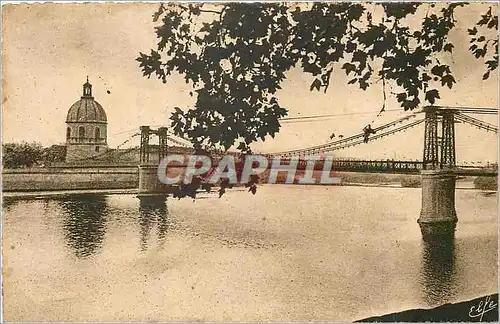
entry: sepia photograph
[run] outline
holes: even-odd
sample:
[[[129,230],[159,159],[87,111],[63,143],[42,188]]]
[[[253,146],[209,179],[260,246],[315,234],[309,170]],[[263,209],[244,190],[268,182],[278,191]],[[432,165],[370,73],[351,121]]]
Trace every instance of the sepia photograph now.
[[[499,109],[498,2],[359,2],[269,2],[1,1],[1,121],[2,176],[1,185],[1,322],[494,322],[498,322],[499,255],[498,142]]]

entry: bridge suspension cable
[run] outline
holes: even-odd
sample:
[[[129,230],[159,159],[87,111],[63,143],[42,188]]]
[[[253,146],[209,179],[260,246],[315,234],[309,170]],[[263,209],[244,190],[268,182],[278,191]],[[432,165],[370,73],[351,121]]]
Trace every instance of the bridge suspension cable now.
[[[329,152],[346,148],[356,146],[361,144],[366,143],[364,139],[361,139],[354,142],[345,143],[341,145],[334,146],[321,150],[315,150],[305,149],[299,153],[310,154],[316,154],[322,152]],[[370,142],[396,133],[413,127],[425,121],[425,119],[421,119],[411,123],[385,132],[371,137],[366,140]],[[296,153],[292,155],[298,155]]]
[[[365,133],[361,132],[352,136],[323,144],[310,147],[265,154],[271,156],[284,156],[325,152],[328,152],[354,146],[365,143]],[[463,114],[489,114],[491,115],[498,114],[498,109],[493,108],[475,107],[458,107],[432,106],[439,110],[449,110],[453,111],[456,119],[457,120],[488,131],[498,133],[498,127],[470,116]],[[280,122],[285,123],[293,123],[320,121],[328,118],[342,116],[369,114],[375,112],[381,112],[377,111],[319,115],[281,118]],[[367,141],[372,141],[383,137],[388,136],[415,126],[425,121],[425,119],[421,119],[406,125],[367,138]],[[382,125],[373,129],[376,133],[397,125],[417,116],[418,113],[426,112],[424,109]],[[174,134],[170,131],[168,131],[167,139],[172,142],[183,147],[193,147],[190,140]],[[110,154],[111,150],[104,153],[80,160],[82,161],[97,158]],[[134,137],[141,134],[136,133],[115,149],[118,149]],[[398,109],[383,110],[386,111],[400,111],[399,107]],[[126,130],[124,133],[131,132]]]
[[[187,139],[174,134],[171,131],[167,130],[167,139],[172,142],[183,147],[188,147],[192,146],[191,142]],[[164,127],[166,126],[158,125],[153,125],[154,127],[158,126],[160,127]],[[183,143],[182,141],[178,140],[180,139],[187,142],[188,143]],[[156,135],[154,134],[150,134],[150,136]],[[136,134],[139,135],[140,135],[140,133]],[[125,131],[128,132],[130,131]],[[121,132],[124,133],[126,132]]]
[[[481,114],[498,115],[499,111],[499,110],[495,108],[481,107],[457,107],[437,106],[432,106],[432,108],[436,108],[439,110],[450,110],[458,112],[476,114]]]
[[[123,142],[118,145],[115,149],[105,151],[105,152],[88,157],[76,160],[74,161],[77,162],[82,162],[91,160],[95,160],[95,159],[104,157],[111,154],[112,153],[119,149],[123,146],[128,143],[135,137],[139,135],[140,135],[140,133],[136,133],[132,135]]]
[[[172,142],[183,147],[189,147],[191,146],[185,143],[182,143],[182,142],[173,137],[173,135],[167,135],[167,139]]]
[[[360,112],[344,113],[334,114],[316,115],[308,116],[288,117],[282,118],[281,117],[280,122],[287,123],[304,122],[308,121],[313,122],[331,118],[334,117],[344,116],[359,115],[364,115],[381,112],[378,110],[374,111]],[[384,110],[387,111],[403,111],[400,109],[387,109],[389,110]]]
[[[367,140],[369,142],[377,139],[382,138],[413,127],[416,126],[425,121],[425,119],[421,119],[411,123],[397,128],[392,130],[387,131],[383,133],[369,137]],[[364,143],[364,140],[360,140],[352,143],[348,143],[340,146],[336,146],[330,149],[326,150],[327,151],[332,151],[342,149],[348,147],[350,147]]]
[[[271,155],[296,155],[302,153],[306,151],[317,151],[319,152],[324,151],[328,151],[329,148],[355,141],[364,137],[364,131],[355,135],[339,140],[330,142],[325,144],[313,146],[308,148],[295,149],[293,150],[271,153]],[[380,126],[373,129],[376,132],[392,127],[398,124],[406,121],[417,116],[415,113],[409,115],[385,124]]]
[[[174,133],[167,129],[167,134],[170,134],[166,137],[169,139],[173,142],[184,147],[191,147],[192,145],[191,141],[190,140],[180,136],[174,134]],[[183,143],[177,139],[178,138],[188,143]]]
[[[487,131],[491,131],[498,134],[498,128],[495,126],[489,123],[485,122],[473,117],[466,115],[462,113],[458,112],[459,113],[455,113],[455,119],[479,128]]]

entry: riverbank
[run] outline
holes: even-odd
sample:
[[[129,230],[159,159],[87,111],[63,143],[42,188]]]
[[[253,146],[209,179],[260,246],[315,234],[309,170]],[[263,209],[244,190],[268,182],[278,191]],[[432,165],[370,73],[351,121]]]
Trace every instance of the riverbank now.
[[[2,193],[3,198],[14,199],[31,199],[54,198],[85,195],[138,195],[138,188],[134,188],[132,189],[93,189],[71,190],[36,191],[8,191]],[[358,187],[392,188],[407,188],[399,184],[381,184],[359,183],[342,183],[341,186]],[[495,194],[497,190],[486,190],[474,188],[474,182],[463,182],[457,184],[456,190],[479,190],[487,195]],[[316,186],[318,185],[281,184],[278,186],[292,186],[297,187],[312,186]],[[229,189],[229,191],[247,191],[248,189],[241,187],[236,187],[238,188]],[[218,188],[213,188],[210,194],[218,195]],[[275,185],[266,184],[262,186],[277,186]],[[204,194],[206,193],[203,189],[200,193]],[[340,185],[331,185],[335,187]]]
[[[111,193],[115,191],[119,193],[132,192],[138,187],[139,176],[137,167],[114,165],[116,166],[56,168],[50,168],[3,170],[2,178],[2,189],[4,193],[11,192],[18,196],[20,192],[26,192],[28,197],[43,192],[50,192],[69,191],[76,193],[83,191],[85,193]],[[419,188],[421,184],[420,174],[373,173],[341,172],[330,175],[341,178],[341,183],[333,185],[352,186],[389,187],[398,187]],[[456,189],[474,189],[495,190],[497,186],[497,177],[490,177],[462,176],[457,178]],[[279,173],[276,182],[281,185],[286,183],[286,173]],[[320,185],[321,171],[315,171],[312,177],[318,181],[314,185]],[[297,180],[304,176],[304,171],[298,171],[295,178],[294,185],[300,185]]]
[[[30,192],[26,191],[8,192],[4,192],[2,196],[5,198],[13,198],[34,199],[50,197],[62,197],[78,195],[109,195],[132,194],[137,194],[138,190],[136,189],[88,189],[84,190],[65,190],[43,191],[34,191]]]
[[[430,309],[415,309],[381,316],[377,316],[364,319],[354,322],[443,322],[469,322],[473,321],[486,322],[498,322],[499,317],[498,306],[498,294],[488,295],[459,303],[447,304]],[[480,305],[484,305],[482,308]]]
[[[15,192],[56,191],[79,190],[99,190],[122,189],[132,189],[137,188],[138,180],[138,167],[123,165],[112,165],[108,166],[84,167],[33,168],[31,169],[4,169],[2,173],[2,190],[5,192]]]

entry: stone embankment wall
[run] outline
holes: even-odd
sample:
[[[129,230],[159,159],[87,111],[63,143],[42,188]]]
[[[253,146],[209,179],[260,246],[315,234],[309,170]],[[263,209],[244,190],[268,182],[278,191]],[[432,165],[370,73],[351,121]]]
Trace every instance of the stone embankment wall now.
[[[139,179],[138,165],[128,165],[73,166],[43,168],[21,169],[4,169],[2,177],[3,191],[41,191],[64,190],[99,189],[138,189]],[[400,185],[404,187],[421,187],[421,175],[343,172],[338,172],[330,176],[337,176],[341,178],[341,185],[363,184],[390,185]],[[462,177],[457,180],[457,187],[464,183],[470,183],[470,188],[486,190],[496,190],[498,186],[497,177]],[[286,173],[279,173],[277,183],[286,183]],[[315,171],[313,177],[317,179],[318,184],[321,177],[321,172]],[[303,171],[298,171],[294,183],[298,183],[298,178],[303,176]],[[265,172],[262,176],[267,182],[268,172]]]
[[[130,189],[137,188],[138,184],[138,166],[111,166],[87,167],[33,168],[34,169],[4,169],[2,173],[2,183],[3,191],[40,191],[63,190],[94,189]]]

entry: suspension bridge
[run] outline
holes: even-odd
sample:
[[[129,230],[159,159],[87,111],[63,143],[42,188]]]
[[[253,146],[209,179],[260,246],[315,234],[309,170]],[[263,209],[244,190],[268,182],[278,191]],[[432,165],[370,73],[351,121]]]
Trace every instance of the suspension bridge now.
[[[421,173],[422,207],[418,221],[423,235],[444,234],[448,235],[453,234],[457,220],[455,208],[455,184],[457,175],[498,176],[498,166],[489,168],[456,165],[455,124],[460,123],[494,134],[498,134],[498,127],[472,115],[498,115],[498,110],[491,108],[428,106],[420,110],[369,130],[365,129],[359,133],[323,144],[290,150],[261,154],[271,158],[278,157],[284,162],[298,156],[300,163],[304,165],[310,157],[370,143],[424,124],[423,157],[421,161],[333,159],[332,171],[408,173]],[[159,162],[170,153],[180,153],[172,151],[176,148],[183,148],[185,152],[195,152],[190,140],[171,133],[167,127],[161,125],[156,128],[149,126],[141,126],[139,130],[124,141],[118,148],[139,138],[139,145],[119,152],[120,155],[139,148],[139,177],[138,190],[139,196],[144,197],[159,195],[163,197],[173,190],[173,186],[168,186],[160,182],[157,173]],[[211,150],[207,153],[215,157],[220,157],[225,154],[233,154],[241,157],[240,153]],[[105,158],[109,151],[90,158],[99,160]],[[158,139],[157,145],[151,142],[154,136]],[[289,118],[295,122],[298,118]]]
[[[420,173],[422,182],[422,208],[418,222],[424,237],[439,235],[453,235],[457,221],[455,206],[455,185],[457,175],[497,175],[497,169],[471,169],[456,165],[455,134],[455,123],[462,123],[493,134],[498,134],[498,127],[470,115],[498,115],[498,109],[486,108],[428,106],[419,111],[411,113],[398,119],[374,128],[367,132],[366,128],[361,132],[344,138],[319,145],[285,151],[263,154],[270,158],[279,157],[284,161],[297,155],[307,161],[308,157],[366,144],[402,132],[424,123],[423,154],[423,161],[396,161],[388,160],[384,161],[362,160],[334,160],[332,169],[336,171],[379,172],[393,172]],[[186,147],[190,147],[189,141],[169,132],[168,128],[163,126],[156,129],[146,126],[141,126],[139,133],[133,134],[140,137],[139,195],[145,195],[160,194],[169,192],[170,188],[160,182],[157,175],[158,163],[167,155],[169,142]],[[150,145],[151,135],[156,135],[158,139],[158,145]],[[151,150],[157,151],[157,161],[151,160]],[[217,156],[223,152],[210,152]]]
[[[260,154],[270,158],[279,157],[283,162],[299,156],[303,165],[310,156],[317,156],[369,143],[403,132],[425,123],[425,130],[423,156],[422,161],[394,160],[354,159],[334,159],[332,169],[338,171],[401,173],[418,174],[423,170],[441,168],[453,168],[456,175],[470,175],[497,176],[497,171],[491,167],[482,167],[467,165],[456,165],[455,140],[455,123],[462,123],[490,133],[498,134],[498,127],[470,115],[497,115],[499,110],[490,108],[450,107],[439,107],[426,107],[420,111],[409,114],[403,117],[373,128],[373,134],[369,136],[364,131],[336,140],[332,140],[324,144],[277,152]],[[188,150],[193,150],[190,140],[173,134],[167,127],[159,125],[156,129],[150,126],[141,126],[140,131],[133,134],[117,147],[118,149],[140,137],[140,145],[118,152],[114,157],[126,154],[131,151],[139,149],[140,154],[139,159],[141,164],[150,164],[159,163],[170,151],[169,147],[179,147]],[[92,157],[89,159],[102,160],[113,153],[109,151]],[[230,154],[239,155],[235,152],[213,151],[208,152],[214,156],[220,156],[224,154]],[[158,137],[158,144],[151,144],[152,137]],[[442,124],[441,134],[438,134],[438,124]],[[304,119],[317,117],[313,116],[310,117],[297,117]],[[285,120],[297,120],[293,117]],[[80,160],[84,163],[89,158]]]

